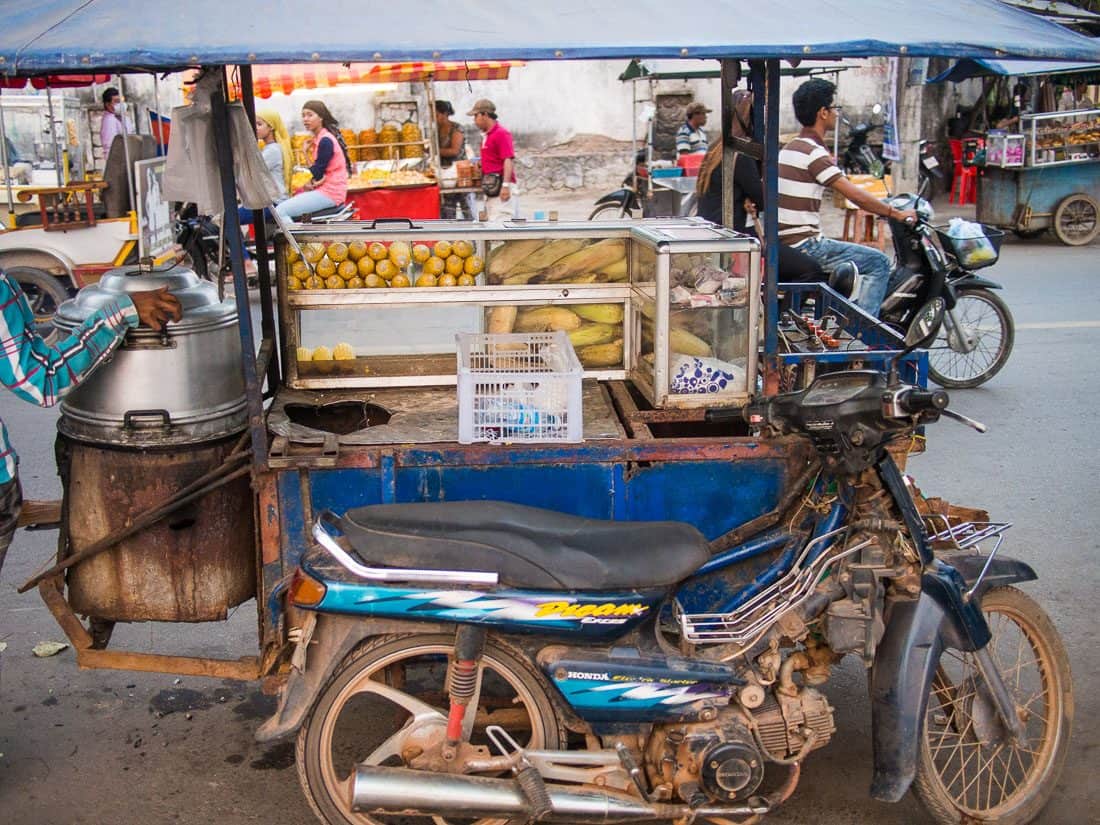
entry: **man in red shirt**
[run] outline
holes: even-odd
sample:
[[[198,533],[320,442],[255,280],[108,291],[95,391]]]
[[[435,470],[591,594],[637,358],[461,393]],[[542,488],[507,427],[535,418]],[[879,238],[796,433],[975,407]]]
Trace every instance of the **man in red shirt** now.
[[[519,217],[518,188],[516,184],[514,147],[511,133],[498,123],[495,104],[491,100],[482,99],[475,102],[468,114],[474,117],[475,124],[483,135],[481,154],[481,164],[484,187],[485,175],[499,175],[501,183],[499,193],[491,197],[486,190],[484,210],[488,220],[504,220]]]

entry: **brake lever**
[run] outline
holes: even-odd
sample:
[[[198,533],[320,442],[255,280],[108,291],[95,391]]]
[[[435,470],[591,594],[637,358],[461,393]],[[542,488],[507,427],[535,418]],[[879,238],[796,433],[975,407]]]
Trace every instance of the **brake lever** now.
[[[978,421],[948,409],[940,410],[940,415],[953,419],[971,428],[980,433],[985,433],[989,430],[986,425]]]

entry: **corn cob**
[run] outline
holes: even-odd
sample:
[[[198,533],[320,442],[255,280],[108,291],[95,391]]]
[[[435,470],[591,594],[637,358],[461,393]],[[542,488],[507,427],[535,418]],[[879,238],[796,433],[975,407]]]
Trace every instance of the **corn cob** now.
[[[515,324],[517,313],[517,306],[495,306],[488,309],[487,317],[486,332],[496,334],[507,334],[512,332]]]
[[[690,356],[705,357],[711,357],[713,353],[711,346],[705,341],[686,330],[680,327],[670,327],[670,348],[672,352]]]
[[[608,280],[612,282],[618,282],[625,281],[628,275],[627,260],[625,256],[609,266],[605,267],[600,270],[601,274],[606,275]]]
[[[609,367],[621,365],[623,356],[623,339],[617,339],[608,343],[582,347],[577,350],[577,356],[583,366],[587,368]]]
[[[524,272],[542,272],[562,258],[576,252],[588,243],[585,239],[560,239],[551,242],[523,259],[509,271],[512,275]]]
[[[616,336],[621,334],[621,329],[614,325],[599,323],[584,323],[579,328],[568,333],[569,340],[575,348],[580,348],[594,345],[605,344],[614,340]]]
[[[557,281],[574,275],[597,270],[614,263],[626,254],[625,241],[621,239],[606,239],[585,247],[556,261],[548,270],[546,274],[549,281]]]
[[[514,326],[514,331],[521,332],[566,331],[576,330],[582,323],[580,317],[570,310],[564,307],[552,306],[541,306],[520,312]]]
[[[511,274],[503,278],[501,285],[524,285],[533,281],[538,282],[542,280],[541,273],[534,271],[515,274]]]
[[[604,324],[619,324],[623,321],[624,313],[622,305],[618,304],[581,304],[568,307],[583,319]]]
[[[517,240],[503,243],[495,248],[489,255],[488,271],[491,276],[497,276],[498,279],[511,273],[522,261],[548,243],[541,240]]]

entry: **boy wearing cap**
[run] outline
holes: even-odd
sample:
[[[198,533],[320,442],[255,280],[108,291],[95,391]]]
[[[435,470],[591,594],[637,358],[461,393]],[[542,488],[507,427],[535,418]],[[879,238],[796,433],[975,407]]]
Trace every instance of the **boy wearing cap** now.
[[[702,128],[707,123],[707,113],[711,111],[704,104],[698,102],[688,105],[686,112],[686,121],[680,126],[676,136],[676,148],[678,156],[701,153],[706,153],[708,149],[708,139]]]
[[[497,121],[496,106],[491,100],[482,99],[475,102],[468,115],[473,116],[476,125],[483,135],[481,154],[481,165],[483,176],[498,175],[502,178],[499,194],[485,197],[485,210],[488,220],[500,220],[511,219],[519,216],[518,191],[516,181],[514,160],[515,156],[512,135]]]

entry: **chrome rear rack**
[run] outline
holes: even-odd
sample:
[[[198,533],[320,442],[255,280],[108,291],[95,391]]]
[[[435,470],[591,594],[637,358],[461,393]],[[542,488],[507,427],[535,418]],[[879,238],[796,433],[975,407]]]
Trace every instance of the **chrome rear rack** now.
[[[1004,539],[1004,533],[1012,527],[1012,523],[970,521],[952,524],[947,516],[942,514],[930,514],[923,517],[928,534],[927,539],[932,544],[945,544],[951,549],[962,551],[976,547],[976,552],[981,549],[980,544],[990,539],[997,539],[990,556],[996,553]]]

